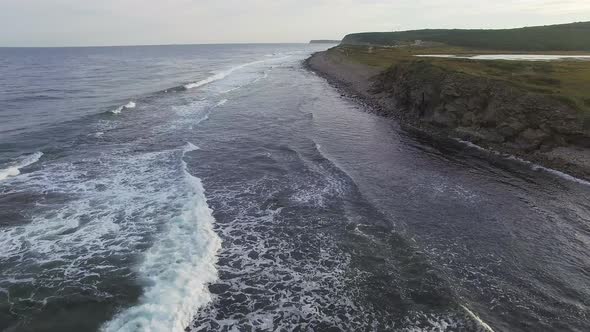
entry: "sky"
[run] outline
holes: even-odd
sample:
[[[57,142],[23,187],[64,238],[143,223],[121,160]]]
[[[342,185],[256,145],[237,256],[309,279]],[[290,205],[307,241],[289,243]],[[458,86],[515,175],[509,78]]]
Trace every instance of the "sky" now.
[[[248,43],[307,42],[311,39],[339,39],[351,32],[386,31],[428,28],[505,28],[585,21],[590,21],[590,0],[336,0],[0,0],[0,46],[83,46],[218,43]]]

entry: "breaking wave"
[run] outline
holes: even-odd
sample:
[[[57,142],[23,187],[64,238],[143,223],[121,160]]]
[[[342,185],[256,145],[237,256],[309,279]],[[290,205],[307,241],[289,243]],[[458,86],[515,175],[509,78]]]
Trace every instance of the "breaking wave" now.
[[[472,311],[464,305],[461,305],[461,306],[468,314],[468,315],[472,317],[482,329],[486,332],[494,332],[494,330],[478,316]]]
[[[125,105],[119,107],[111,111],[111,113],[115,114],[119,114],[120,113],[124,110],[130,109],[134,109],[136,107],[136,103],[132,101],[131,101]]]
[[[189,142],[188,142],[183,149],[184,153],[188,153],[188,152],[200,150],[201,149],[197,146]]]
[[[184,89],[191,89],[203,86],[208,84],[225,78],[229,75],[238,70],[246,67],[271,61],[275,61],[287,59],[291,57],[291,55],[283,56],[278,58],[274,58],[265,60],[260,60],[242,64],[221,72],[215,74],[200,81],[184,85]]]
[[[169,222],[161,238],[145,254],[144,259],[138,271],[147,286],[138,305],[123,311],[103,327],[102,331],[173,331],[182,332],[190,323],[198,308],[210,302],[211,298],[207,285],[217,279],[217,253],[221,247],[221,240],[213,229],[214,220],[200,179],[191,175],[188,171],[186,162],[182,161],[185,181],[190,185],[190,195],[180,215]],[[188,152],[198,150],[195,145],[188,143],[183,150],[183,157]]]
[[[43,156],[43,152],[37,152],[35,153],[24,157],[21,161],[14,165],[4,169],[0,169],[0,181],[10,177],[18,176],[20,173],[20,169],[31,165],[37,162]]]
[[[191,89],[203,86],[210,83],[223,79],[235,71],[246,67],[264,62],[264,60],[256,61],[239,65],[213,75],[202,80],[197,82],[186,84],[184,87],[187,89]]]

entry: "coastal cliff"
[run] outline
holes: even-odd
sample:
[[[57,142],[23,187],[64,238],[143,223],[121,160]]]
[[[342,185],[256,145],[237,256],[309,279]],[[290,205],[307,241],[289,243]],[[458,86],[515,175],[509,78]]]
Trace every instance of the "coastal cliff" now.
[[[515,156],[583,178],[590,178],[590,122],[567,100],[528,90],[506,81],[473,75],[454,70],[449,70],[433,64],[428,60],[418,58],[400,61],[388,68],[379,67],[348,60],[345,55],[335,52],[323,52],[314,55],[307,61],[308,67],[326,77],[350,93],[361,97],[381,115],[397,118],[402,125],[408,125],[433,135],[461,139],[498,152]]]
[[[407,31],[354,33],[345,36],[341,43],[348,45],[381,45],[396,46],[427,42],[460,47],[471,47],[481,49],[511,51],[521,52],[526,51],[590,51],[590,22],[577,22],[575,23],[528,27],[512,29],[428,29]]]
[[[341,42],[341,40],[312,40],[308,43],[313,44],[340,44]]]

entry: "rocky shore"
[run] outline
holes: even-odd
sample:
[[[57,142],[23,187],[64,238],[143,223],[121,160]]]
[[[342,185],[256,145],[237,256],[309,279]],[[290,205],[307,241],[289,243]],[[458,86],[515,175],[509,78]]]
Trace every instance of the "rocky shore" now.
[[[513,156],[584,179],[590,179],[590,132],[588,124],[581,118],[579,112],[563,101],[520,89],[501,81],[483,78],[446,70],[430,65],[427,59],[405,62],[386,70],[350,61],[327,51],[315,54],[306,61],[306,67],[324,77],[347,94],[370,106],[371,110],[383,116],[394,117],[404,126],[425,133],[437,139],[454,138],[470,142],[500,154]]]

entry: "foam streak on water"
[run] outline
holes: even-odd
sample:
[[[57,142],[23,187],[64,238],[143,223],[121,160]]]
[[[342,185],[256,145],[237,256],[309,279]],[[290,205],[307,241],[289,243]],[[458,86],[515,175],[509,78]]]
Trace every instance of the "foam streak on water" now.
[[[217,258],[216,254],[222,245],[220,239],[213,230],[214,219],[208,206],[201,180],[188,172],[186,164],[183,160],[185,179],[191,186],[190,198],[185,205],[181,215],[171,220],[162,236],[145,255],[144,261],[139,269],[140,274],[148,286],[140,300],[140,304],[121,313],[103,327],[103,331],[184,331],[197,309],[210,301],[211,297],[206,285],[217,279],[217,271],[215,266]],[[188,142],[183,154],[199,148]]]
[[[222,99],[222,100],[218,102],[215,106],[217,107],[225,105],[228,101],[228,99]]]
[[[510,155],[502,154],[498,152],[493,150],[489,150],[468,141],[457,139],[457,141],[469,147],[477,150],[481,152],[490,153],[497,156],[523,164],[529,166],[532,170],[537,171],[542,171],[553,175],[568,181],[574,182],[585,185],[590,186],[590,182],[587,181],[557,170],[545,167],[523,159]]]
[[[145,47],[120,49],[84,49],[68,54],[56,49],[31,52],[32,63],[23,63],[29,52],[0,50],[10,66],[1,66],[0,90],[9,92],[8,98],[1,97],[0,146],[0,324],[0,330],[37,331],[183,331],[211,297],[207,285],[217,279],[216,255],[222,243],[212,228],[214,222],[200,178],[190,175],[185,162],[198,147],[190,144],[180,148],[178,142],[194,141],[208,148],[211,142],[203,138],[208,125],[215,126],[218,122],[206,121],[210,115],[222,116],[226,106],[240,107],[241,97],[251,93],[250,88],[262,91],[273,66],[283,66],[294,50],[308,46],[236,46]],[[67,89],[54,83],[65,80],[77,88]],[[271,57],[263,56],[276,48],[286,51]],[[198,162],[203,167],[210,165],[211,157]],[[19,68],[25,68],[34,75],[25,75]],[[232,138],[219,131],[221,139]],[[48,80],[34,80],[35,74]]]
[[[485,329],[486,332],[494,332],[494,330],[486,323],[468,308],[466,306],[462,305],[461,306],[462,308],[484,329]]]

